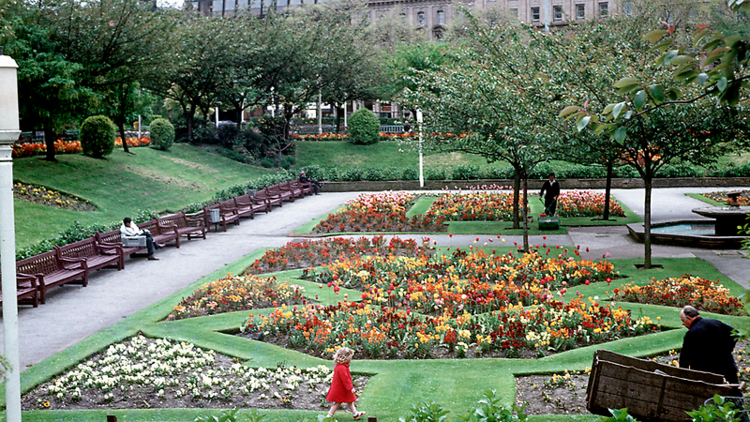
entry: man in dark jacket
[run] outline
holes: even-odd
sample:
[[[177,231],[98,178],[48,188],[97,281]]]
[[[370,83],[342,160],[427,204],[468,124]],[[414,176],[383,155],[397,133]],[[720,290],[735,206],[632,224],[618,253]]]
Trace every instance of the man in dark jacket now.
[[[680,317],[684,326],[689,329],[685,335],[679,361],[680,367],[723,375],[728,383],[738,384],[738,370],[732,353],[737,340],[733,334],[734,328],[720,321],[712,319],[705,319],[700,316],[698,310],[691,306],[685,306],[680,313]]]
[[[540,194],[540,199],[543,195],[544,199],[545,208],[545,212],[549,216],[555,216],[557,202],[560,192],[560,187],[559,183],[555,179],[555,174],[550,172],[548,180],[545,181],[541,189]]]

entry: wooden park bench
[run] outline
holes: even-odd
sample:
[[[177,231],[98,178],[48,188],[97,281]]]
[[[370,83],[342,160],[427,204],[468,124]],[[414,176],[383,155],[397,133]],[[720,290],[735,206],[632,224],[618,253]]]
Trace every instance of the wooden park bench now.
[[[307,194],[303,186],[299,182],[295,181],[289,181],[279,185],[282,190],[286,190],[291,191],[295,198],[304,198]]]
[[[204,206],[204,217],[206,226],[215,225],[215,231],[218,231],[219,223],[223,226],[225,233],[227,230],[227,225],[233,223],[238,226],[240,217],[236,207],[221,207],[219,203],[216,203],[208,206]]]
[[[40,301],[43,305],[46,300],[46,291],[51,287],[57,286],[69,283],[82,284],[83,287],[87,286],[88,280],[87,262],[83,259],[77,258],[67,258],[59,256],[58,252],[53,250],[21,260],[16,263],[18,273],[34,276],[36,276],[40,293]]]
[[[281,196],[282,200],[286,200],[290,202],[294,202],[297,196],[294,190],[285,182],[285,183],[278,184],[267,187],[266,189],[273,194],[277,194]]]
[[[312,184],[313,183],[302,183],[298,180],[294,180],[289,182],[295,189],[298,189],[302,191],[303,195],[313,195],[314,193],[314,188]]]
[[[268,213],[272,208],[268,201],[262,200],[254,197],[250,193],[233,198],[241,216],[244,209],[251,209],[253,215],[258,212],[262,211]]]
[[[27,303],[31,303],[34,307],[38,307],[40,293],[38,284],[35,276],[20,273],[16,273],[17,284],[16,282],[16,296],[19,304]],[[2,293],[0,290],[0,303],[2,303]]]
[[[114,267],[118,270],[124,269],[124,254],[120,245],[101,244],[96,242],[96,236],[92,237],[76,242],[62,246],[54,246],[59,256],[66,258],[80,258],[86,261],[88,271],[98,270],[102,268],[110,267]]]
[[[179,238],[176,232],[170,227],[163,228],[159,224],[158,219],[153,219],[146,222],[138,224],[138,227],[143,230],[148,230],[151,234],[154,242],[161,244],[167,244],[165,243],[175,242],[175,246],[179,247]]]
[[[284,198],[278,190],[272,191],[267,187],[260,190],[255,193],[255,198],[260,200],[265,201],[271,206],[283,206],[283,202]]]
[[[117,245],[121,247],[124,256],[127,255],[131,255],[140,251],[146,248],[145,240],[142,245],[130,242],[123,243],[120,230],[116,229],[108,232],[95,234],[96,241],[101,244],[110,245]]]
[[[180,248],[180,240],[182,236],[186,236],[188,240],[199,237],[206,239],[207,227],[201,219],[188,218],[182,210],[181,212],[157,218],[157,224],[160,236],[165,236],[171,231],[174,233],[175,247]],[[157,239],[157,236],[152,232],[153,237],[155,242],[162,243],[162,241]]]

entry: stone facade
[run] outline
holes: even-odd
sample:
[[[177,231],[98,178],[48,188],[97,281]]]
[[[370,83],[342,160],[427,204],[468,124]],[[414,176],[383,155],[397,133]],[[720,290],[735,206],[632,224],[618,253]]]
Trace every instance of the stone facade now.
[[[629,13],[630,2],[618,0],[368,0],[369,18],[371,22],[384,18],[398,16],[408,25],[419,30],[427,31],[430,39],[437,39],[453,20],[458,12],[458,6],[462,4],[477,13],[483,10],[497,10],[507,16],[514,16],[529,24],[543,26],[547,20],[552,26],[565,25],[573,21],[605,18],[616,13]],[[305,4],[322,3],[327,0],[202,0],[188,1],[193,7],[208,15],[229,16],[247,11],[257,15],[267,13],[274,8],[280,12],[291,7],[300,7]]]

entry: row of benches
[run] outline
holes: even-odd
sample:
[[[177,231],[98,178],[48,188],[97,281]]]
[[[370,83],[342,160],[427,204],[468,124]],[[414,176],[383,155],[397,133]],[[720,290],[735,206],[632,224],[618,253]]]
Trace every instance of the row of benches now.
[[[35,307],[46,302],[46,293],[49,288],[69,283],[87,286],[89,273],[104,268],[124,269],[125,256],[138,252],[146,246],[127,247],[123,245],[119,229],[103,233],[97,233],[86,239],[62,246],[55,246],[53,250],[21,260],[16,262],[17,282],[17,296],[20,303],[29,303]],[[157,243],[174,243],[176,247],[180,248],[180,240],[184,235],[189,239],[196,237],[206,238],[207,229],[202,219],[189,218],[182,212],[147,221],[138,225],[142,229],[148,229]]]
[[[226,232],[229,224],[239,225],[241,218],[248,217],[252,219],[259,212],[269,213],[274,206],[282,206],[284,201],[293,202],[296,198],[300,198],[314,193],[313,185],[307,183],[303,184],[298,181],[287,182],[267,187],[252,194],[250,193],[212,204],[204,207],[205,226],[215,225],[216,232],[220,224]]]
[[[147,246],[132,246],[127,242],[123,242],[119,229],[103,233],[95,233],[92,237],[63,246],[55,246],[53,250],[21,260],[16,263],[17,277],[17,297],[20,303],[27,303],[37,307],[39,303],[45,304],[47,290],[52,287],[68,283],[86,286],[88,282],[88,276],[92,271],[110,267],[120,270],[124,268],[124,257],[144,250]],[[204,207],[204,218],[190,218],[183,212],[153,219],[147,222],[138,224],[138,228],[150,230],[155,242],[161,244],[173,244],[179,249],[181,238],[185,236],[189,240],[196,236],[205,239],[209,224],[222,225],[225,232],[229,223],[239,224],[239,219],[243,217],[253,218],[256,212],[270,212],[273,206],[282,206],[283,201],[293,202],[297,198],[314,193],[312,185],[293,181],[264,188],[253,195],[247,194]],[[215,221],[211,221],[211,210],[219,210],[219,218]],[[3,298],[0,291],[0,303]]]

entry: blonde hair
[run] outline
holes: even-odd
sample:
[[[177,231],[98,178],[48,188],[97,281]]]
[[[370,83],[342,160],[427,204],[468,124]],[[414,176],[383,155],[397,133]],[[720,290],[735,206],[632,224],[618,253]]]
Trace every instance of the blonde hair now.
[[[334,352],[333,359],[334,363],[339,364],[346,364],[351,362],[354,352],[353,350],[346,347],[341,347]]]

